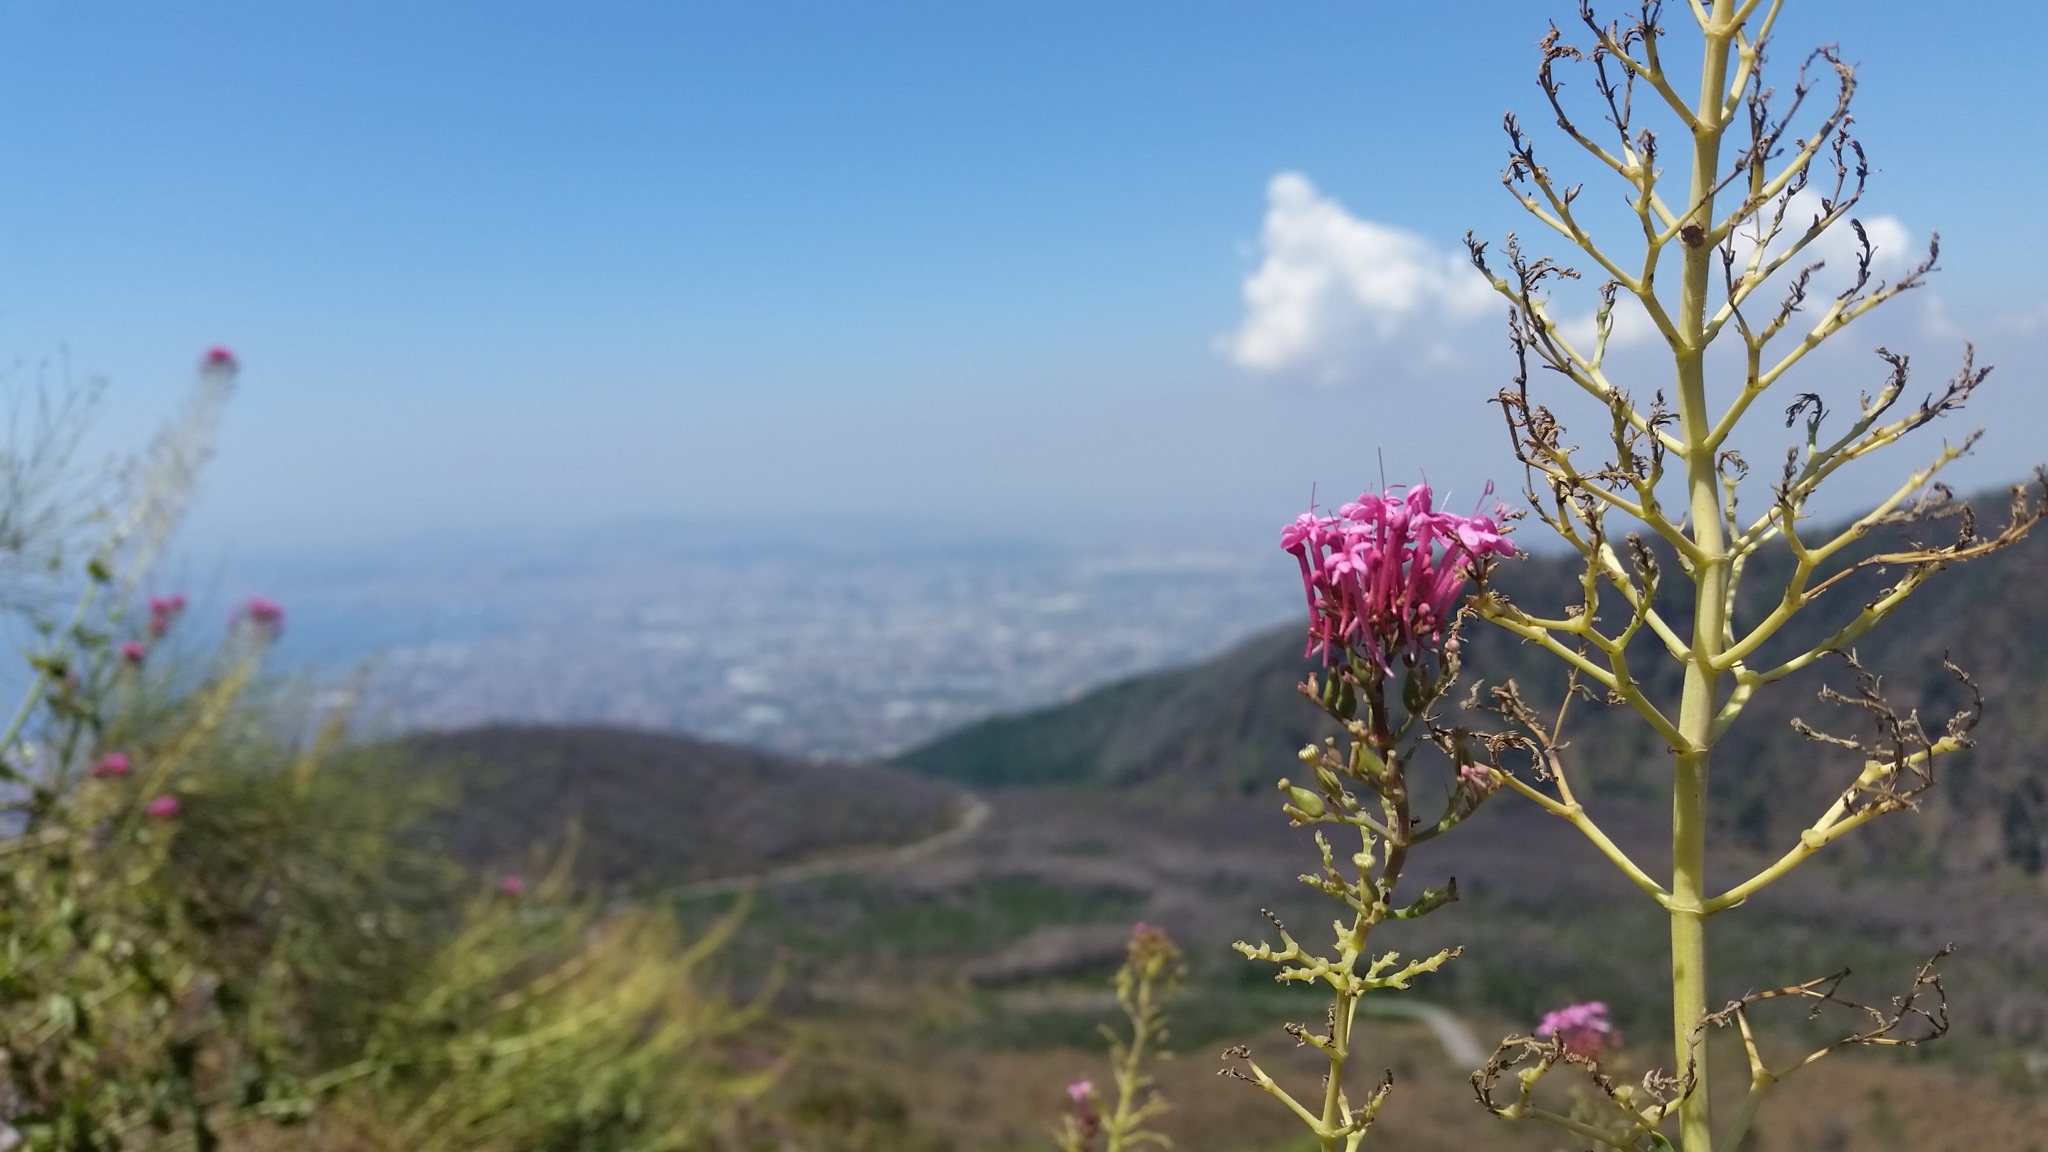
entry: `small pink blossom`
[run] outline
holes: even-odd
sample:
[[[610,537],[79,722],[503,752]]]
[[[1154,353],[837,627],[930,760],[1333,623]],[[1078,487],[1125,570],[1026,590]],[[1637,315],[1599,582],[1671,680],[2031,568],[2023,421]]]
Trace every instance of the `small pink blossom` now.
[[[90,775],[97,778],[125,777],[130,773],[132,766],[130,758],[122,752],[111,752],[102,756],[90,769]]]
[[[1083,1103],[1096,1092],[1091,1080],[1081,1079],[1067,1086],[1067,1093],[1074,1104],[1079,1105]]]
[[[501,893],[508,896],[517,898],[523,896],[527,890],[527,882],[522,876],[515,874],[507,874],[501,878],[498,886]]]
[[[146,654],[146,648],[140,641],[130,640],[123,642],[119,647],[120,656],[127,664],[138,665],[143,662]]]
[[[1433,510],[1431,488],[1418,484],[1404,492],[1393,489],[1343,505],[1335,516],[1305,513],[1281,532],[1282,548],[1297,558],[1311,611],[1309,650],[1352,649],[1387,671],[1396,657],[1414,662],[1429,648],[1443,643],[1443,634],[1454,621],[1458,599],[1475,566],[1486,556],[1515,554],[1496,517],[1477,514],[1469,517]]]
[[[284,608],[276,601],[260,595],[250,598],[236,614],[236,620],[245,620],[260,629],[273,635],[282,631],[284,619]]]
[[[1474,802],[1485,799],[1501,786],[1493,771],[1485,765],[1475,764],[1465,764],[1458,769],[1458,789]]]
[[[1162,929],[1141,921],[1134,925],[1127,944],[1127,963],[1148,977],[1155,977],[1168,968],[1180,964],[1182,953],[1169,934]]]
[[[152,636],[160,637],[166,634],[170,626],[185,609],[187,605],[187,598],[182,594],[171,595],[151,598],[148,604],[150,616],[149,631]]]
[[[145,811],[150,818],[158,820],[169,820],[178,816],[182,809],[181,801],[174,795],[165,794],[154,799],[146,806]]]
[[[1579,1056],[1592,1059],[1606,1048],[1620,1044],[1619,1034],[1608,1019],[1608,1010],[1603,1001],[1573,1003],[1545,1014],[1534,1032],[1539,1039],[1559,1038],[1567,1050]]]

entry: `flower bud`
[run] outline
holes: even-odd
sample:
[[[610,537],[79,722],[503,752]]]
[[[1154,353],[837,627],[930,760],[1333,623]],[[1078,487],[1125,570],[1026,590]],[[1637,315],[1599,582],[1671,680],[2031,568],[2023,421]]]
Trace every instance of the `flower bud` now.
[[[1335,773],[1322,763],[1316,763],[1315,768],[1317,782],[1325,796],[1335,797],[1342,793],[1342,785]]]
[[[1411,715],[1422,712],[1425,703],[1423,675],[1419,667],[1410,668],[1408,675],[1404,678],[1403,697],[1404,707]]]
[[[1289,786],[1285,789],[1293,805],[1310,818],[1317,818],[1323,816],[1326,810],[1323,797],[1307,789],[1296,786]]]
[[[1352,747],[1352,770],[1366,777],[1376,779],[1385,775],[1386,763],[1369,744],[1363,741],[1355,741]]]
[[[1479,763],[1465,763],[1458,769],[1457,788],[1469,804],[1475,806],[1501,787],[1503,782],[1493,769]]]

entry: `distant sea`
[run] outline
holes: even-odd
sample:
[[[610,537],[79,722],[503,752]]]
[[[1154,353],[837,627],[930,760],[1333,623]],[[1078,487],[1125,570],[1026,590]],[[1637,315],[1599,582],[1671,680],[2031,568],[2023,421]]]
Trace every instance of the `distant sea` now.
[[[437,538],[335,556],[269,557],[232,562],[210,586],[263,592],[284,602],[290,616],[279,660],[323,678],[366,671],[365,719],[384,730],[443,729],[494,721],[603,722],[679,731],[816,758],[882,758],[980,717],[1060,702],[1119,677],[1202,659],[1297,612],[1299,585],[1291,560],[1269,542],[1007,539],[998,531],[944,532],[897,524],[848,524],[822,517],[816,522],[653,522],[539,537]]]

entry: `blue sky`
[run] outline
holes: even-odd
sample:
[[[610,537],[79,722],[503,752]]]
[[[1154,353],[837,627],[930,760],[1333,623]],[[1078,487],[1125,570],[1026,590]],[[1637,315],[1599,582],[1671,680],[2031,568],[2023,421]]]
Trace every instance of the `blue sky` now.
[[[194,531],[201,544],[247,551],[372,542],[479,525],[538,533],[640,517],[837,515],[1012,523],[1032,534],[1143,523],[1261,532],[1317,490],[1348,495],[1386,463],[1392,479],[1421,468],[1464,492],[1506,470],[1497,426],[1480,405],[1508,368],[1491,311],[1466,317],[1441,293],[1394,315],[1337,309],[1282,371],[1262,371],[1230,343],[1248,324],[1245,283],[1273,262],[1274,177],[1293,172],[1294,219],[1389,242],[1416,267],[1438,269],[1468,227],[1493,236],[1524,225],[1497,186],[1502,111],[1536,115],[1532,43],[1565,3],[506,3],[65,3],[0,4],[0,352],[31,365],[58,354],[110,378],[109,437],[139,435],[172,404],[198,349],[231,343],[247,370]],[[2048,19],[2038,5],[1791,2],[1780,55],[1832,40],[1863,67],[1858,119],[1880,173],[1868,206],[1913,245],[1942,230],[1945,273],[1886,326],[1849,333],[1846,354],[1817,366],[1846,391],[1876,379],[1866,351],[1879,337],[1919,351],[1934,374],[1970,335],[2006,364],[1977,413],[1995,434],[1963,479],[2006,480],[2040,453],[2048,292],[2034,268],[2047,236],[2036,205],[2047,166],[2028,121]]]

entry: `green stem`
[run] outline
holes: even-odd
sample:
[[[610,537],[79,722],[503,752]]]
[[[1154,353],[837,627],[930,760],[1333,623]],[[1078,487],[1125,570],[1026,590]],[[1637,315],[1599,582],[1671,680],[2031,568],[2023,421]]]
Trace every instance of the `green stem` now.
[[[1349,1041],[1355,996],[1341,992],[1337,997],[1331,1032],[1330,1070],[1325,1089],[1322,1130],[1319,1134],[1319,1143],[1323,1152],[1335,1152],[1339,1147],[1339,1136],[1333,1135],[1344,1127],[1346,1119],[1342,1113],[1343,1082],[1349,1054]]]
[[[1705,32],[1704,59],[1694,135],[1693,161],[1677,325],[1679,339],[1673,342],[1692,535],[1697,554],[1691,575],[1698,594],[1678,726],[1686,746],[1676,748],[1673,796],[1673,873],[1669,906],[1672,953],[1672,999],[1675,1072],[1693,1071],[1696,1084],[1679,1111],[1682,1152],[1713,1152],[1708,1075],[1703,1051],[1695,1052],[1695,1028],[1707,1011],[1705,822],[1709,760],[1721,673],[1715,667],[1727,623],[1728,557],[1722,528],[1718,473],[1704,381],[1705,321],[1713,248],[1703,240],[1714,226],[1714,195],[1724,123],[1722,112],[1735,10],[1734,0],[1715,0]]]
[[[1135,1125],[1132,1115],[1140,1085],[1142,1064],[1153,1021],[1151,980],[1141,977],[1138,987],[1136,1010],[1129,1013],[1132,1026],[1132,1041],[1115,1073],[1118,1089],[1118,1103],[1108,1126],[1108,1137],[1105,1152],[1123,1152],[1126,1137]]]
[[[1775,1078],[1763,1073],[1753,1075],[1751,1086],[1745,1097],[1736,1121],[1727,1134],[1722,1152],[1736,1152],[1753,1123],[1761,1102],[1768,1089],[1775,1083]]]

